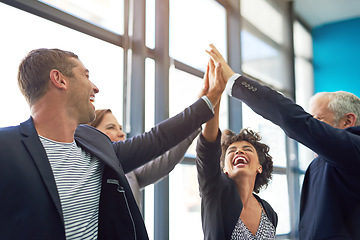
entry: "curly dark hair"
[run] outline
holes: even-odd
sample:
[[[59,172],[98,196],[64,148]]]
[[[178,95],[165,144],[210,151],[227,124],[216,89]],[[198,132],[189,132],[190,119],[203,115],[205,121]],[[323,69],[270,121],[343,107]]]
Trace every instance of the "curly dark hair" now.
[[[261,136],[257,133],[249,129],[242,129],[239,134],[237,134],[230,130],[225,130],[222,135],[221,140],[222,154],[220,160],[220,166],[223,170],[225,163],[224,164],[226,151],[231,144],[235,142],[242,141],[246,141],[252,144],[256,150],[257,154],[258,154],[259,162],[262,167],[262,173],[257,174],[253,192],[258,193],[262,188],[266,188],[269,182],[272,178],[273,164],[272,158],[269,154],[269,146],[260,142]]]

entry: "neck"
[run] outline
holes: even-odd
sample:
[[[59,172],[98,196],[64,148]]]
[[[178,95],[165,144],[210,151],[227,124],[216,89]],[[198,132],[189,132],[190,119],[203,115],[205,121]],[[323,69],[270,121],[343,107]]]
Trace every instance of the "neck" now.
[[[75,119],[70,118],[64,109],[60,105],[55,106],[49,103],[43,104],[40,102],[31,107],[31,115],[33,119],[35,127],[39,135],[55,141],[62,142],[73,142],[74,138],[74,133],[78,125]]]
[[[239,194],[243,204],[243,207],[246,209],[250,204],[252,199],[254,199],[253,192],[255,181],[255,179],[250,179],[249,177],[245,177],[245,176],[243,177],[239,177],[239,178],[235,180]]]

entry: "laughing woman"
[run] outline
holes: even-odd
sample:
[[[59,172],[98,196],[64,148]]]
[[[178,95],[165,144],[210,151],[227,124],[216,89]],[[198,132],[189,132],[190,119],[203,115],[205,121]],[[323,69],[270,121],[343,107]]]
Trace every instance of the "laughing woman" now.
[[[269,147],[260,142],[260,136],[252,131],[244,129],[238,135],[229,130],[224,131],[222,137],[219,128],[219,104],[216,105],[214,118],[206,123],[197,143],[197,162],[198,177],[201,199],[202,223],[204,234],[204,239],[209,239],[222,240],[227,239],[231,240],[244,239],[275,239],[275,235],[277,223],[277,214],[267,202],[256,195],[262,187],[266,187],[270,179],[273,168],[272,158],[269,154]],[[219,68],[214,66],[213,62],[210,61],[210,66],[206,74],[218,74]],[[208,79],[205,74],[205,81]]]

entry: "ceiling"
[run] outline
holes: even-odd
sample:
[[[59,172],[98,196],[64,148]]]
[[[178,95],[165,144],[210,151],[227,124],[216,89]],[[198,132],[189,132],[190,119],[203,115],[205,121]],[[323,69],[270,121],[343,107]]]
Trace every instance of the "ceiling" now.
[[[294,4],[295,13],[311,28],[317,27],[325,24],[344,20],[353,18],[360,17],[360,0],[293,0]]]

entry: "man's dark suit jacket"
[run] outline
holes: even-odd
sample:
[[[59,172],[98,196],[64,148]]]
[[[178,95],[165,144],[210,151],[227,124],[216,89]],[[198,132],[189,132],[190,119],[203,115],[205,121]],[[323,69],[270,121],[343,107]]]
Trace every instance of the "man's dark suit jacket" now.
[[[144,223],[124,174],[138,167],[146,162],[163,153],[184,139],[198,128],[205,122],[213,117],[213,113],[202,99],[198,101],[178,115],[159,124],[148,132],[122,142],[111,142],[107,136],[94,128],[86,125],[80,125],[75,132],[75,141],[82,148],[90,153],[104,163],[104,167],[99,207],[99,222],[98,233],[99,239],[148,239]],[[17,126],[0,129],[0,239],[22,240],[33,239],[55,240],[60,239],[65,239],[65,232],[61,205],[52,170],[45,151],[40,141],[31,117],[29,120]]]
[[[360,126],[344,129],[338,129],[316,119],[306,112],[292,101],[273,90],[243,76],[237,79],[232,87],[231,95],[245,103],[257,113],[281,127],[289,137],[294,139],[316,152],[319,156],[312,161],[306,172],[302,190],[300,211],[299,238],[304,240],[337,239],[360,239]]]

